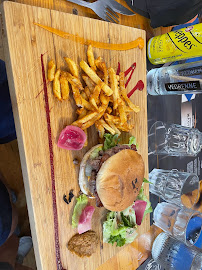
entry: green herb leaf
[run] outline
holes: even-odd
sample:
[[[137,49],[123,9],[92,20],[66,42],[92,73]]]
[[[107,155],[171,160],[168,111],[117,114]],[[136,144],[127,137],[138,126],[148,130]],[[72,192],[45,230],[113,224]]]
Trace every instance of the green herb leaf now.
[[[121,212],[121,216],[124,224],[125,226],[133,228],[134,226],[126,216],[124,216],[123,212]]]
[[[104,151],[111,148],[115,146],[119,143],[120,139],[117,137],[120,135],[116,134],[114,135],[107,133],[105,133],[104,136],[105,138],[104,145],[103,149]]]
[[[126,240],[127,239],[122,238],[121,235],[116,235],[118,236],[110,236],[108,243],[111,243],[113,245],[116,241],[116,245],[119,247],[123,246],[125,244]]]
[[[145,183],[154,184],[152,183],[145,178],[144,177],[143,182]]]

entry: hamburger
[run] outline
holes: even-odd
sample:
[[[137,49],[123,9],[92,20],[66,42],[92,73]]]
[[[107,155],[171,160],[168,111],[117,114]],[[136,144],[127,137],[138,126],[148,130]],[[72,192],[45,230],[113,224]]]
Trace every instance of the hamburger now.
[[[82,192],[90,197],[96,197],[96,206],[101,207],[103,206],[110,211],[122,211],[130,206],[136,199],[142,186],[145,170],[142,156],[137,152],[136,141],[134,137],[132,137],[132,143],[125,145],[118,144],[116,140],[112,136],[110,139],[114,140],[113,144],[109,139],[110,135],[109,133],[107,140],[111,142],[108,146],[105,139],[105,145],[99,144],[90,149],[85,155],[80,165],[79,180],[80,188]]]

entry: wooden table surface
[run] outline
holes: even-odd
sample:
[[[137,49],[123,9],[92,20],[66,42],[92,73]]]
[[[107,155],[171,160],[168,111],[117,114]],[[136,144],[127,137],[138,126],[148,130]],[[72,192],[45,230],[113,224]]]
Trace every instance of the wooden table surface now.
[[[118,270],[135,269],[147,258],[149,250],[150,250],[152,241],[155,235],[156,235],[160,232],[154,227],[152,227],[150,232],[146,235],[139,238],[133,243],[129,245],[114,257],[98,268],[100,270],[116,269]],[[43,0],[39,1],[35,0],[18,0],[14,2],[17,2],[37,6],[53,9],[69,13],[77,14],[83,16],[94,18],[98,18],[91,10],[79,6],[66,1],[58,0]],[[155,30],[151,29],[149,25],[149,20],[137,14],[133,16],[126,16],[120,15],[120,24],[146,30],[149,35],[160,34],[163,30],[159,28]],[[0,52],[2,55],[2,45],[0,41]],[[126,6],[124,1],[119,0],[120,3]],[[144,245],[143,244],[142,238],[147,239]],[[167,30],[164,31],[167,32]]]

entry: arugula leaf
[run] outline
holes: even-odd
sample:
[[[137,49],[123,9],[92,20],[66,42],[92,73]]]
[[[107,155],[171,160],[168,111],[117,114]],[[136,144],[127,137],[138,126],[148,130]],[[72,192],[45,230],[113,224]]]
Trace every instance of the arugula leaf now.
[[[116,241],[116,245],[119,247],[123,246],[125,244],[126,240],[126,239],[121,237],[121,235],[116,235],[118,236],[110,236],[109,241],[108,239],[108,243],[111,243],[113,245]]]
[[[153,183],[149,181],[145,178],[144,177],[143,182],[146,183],[153,184]]]
[[[114,135],[107,133],[105,133],[104,136],[105,138],[104,145],[103,149],[104,151],[111,148],[115,146],[119,143],[120,139],[117,137],[120,135],[116,134]]]

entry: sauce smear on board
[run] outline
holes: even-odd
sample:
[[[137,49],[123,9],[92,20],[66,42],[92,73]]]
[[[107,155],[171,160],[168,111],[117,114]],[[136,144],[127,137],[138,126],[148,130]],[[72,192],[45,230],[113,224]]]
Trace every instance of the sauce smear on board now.
[[[53,210],[54,220],[55,240],[55,244],[56,260],[57,270],[65,270],[62,265],[61,260],[60,252],[59,237],[58,217],[57,211],[56,198],[55,180],[54,167],[54,163],[53,161],[54,157],[53,152],[52,137],[51,133],[50,116],[49,104],[48,99],[47,86],[45,72],[44,64],[43,59],[43,54],[41,54],[41,60],[42,72],[44,91],[45,106],[46,112],[47,125],[48,133],[49,150],[50,158],[51,175],[52,185],[52,194]]]

